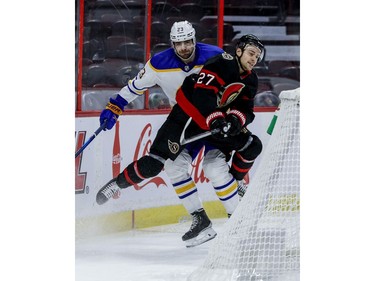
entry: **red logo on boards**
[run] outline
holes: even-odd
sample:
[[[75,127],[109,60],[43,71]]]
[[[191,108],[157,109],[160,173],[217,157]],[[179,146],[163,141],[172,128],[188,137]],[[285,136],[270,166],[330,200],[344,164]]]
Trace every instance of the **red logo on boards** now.
[[[87,172],[82,172],[81,169],[82,159],[83,151],[80,155],[75,158],[75,193],[84,193],[86,184]],[[80,131],[77,133],[76,131],[76,151],[82,147],[84,143],[86,134],[86,131]]]
[[[142,131],[136,147],[133,159],[135,161],[149,153],[152,142],[150,138],[152,130],[152,126],[149,122],[144,128]],[[134,187],[137,190],[139,190],[151,183],[155,184],[157,188],[158,187],[162,185],[166,185],[165,181],[161,177],[157,176],[155,177],[145,181],[147,182],[140,184],[135,184]]]

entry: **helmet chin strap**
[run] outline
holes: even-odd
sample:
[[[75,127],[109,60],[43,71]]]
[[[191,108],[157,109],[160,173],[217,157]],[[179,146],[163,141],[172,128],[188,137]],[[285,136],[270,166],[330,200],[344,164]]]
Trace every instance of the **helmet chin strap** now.
[[[246,72],[246,68],[245,70],[242,65],[240,60],[243,54],[243,50],[241,50],[242,52],[241,51],[241,56],[238,56],[236,52],[236,59],[238,64],[243,71],[244,72]]]

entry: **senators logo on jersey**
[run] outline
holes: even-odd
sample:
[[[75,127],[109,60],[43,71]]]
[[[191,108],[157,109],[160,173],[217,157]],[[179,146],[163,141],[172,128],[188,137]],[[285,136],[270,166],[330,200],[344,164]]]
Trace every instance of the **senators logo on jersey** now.
[[[174,154],[176,154],[179,150],[179,144],[175,142],[170,142],[172,141],[168,140],[168,146],[170,151]]]

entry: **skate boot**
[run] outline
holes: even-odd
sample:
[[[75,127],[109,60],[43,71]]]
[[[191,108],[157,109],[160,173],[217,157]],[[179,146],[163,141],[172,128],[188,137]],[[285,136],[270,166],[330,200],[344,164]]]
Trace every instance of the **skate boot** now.
[[[97,204],[101,205],[105,203],[111,198],[112,198],[115,193],[120,190],[120,189],[116,182],[116,178],[115,178],[111,180],[101,188],[98,192],[96,196],[96,200]]]
[[[212,239],[216,237],[217,233],[212,229],[212,224],[208,217],[206,213],[203,209],[198,210],[192,213],[192,224],[189,231],[182,236],[182,240],[186,242],[186,247],[193,247],[199,245]]]
[[[243,180],[239,181],[237,181],[238,185],[238,194],[240,198],[240,200],[242,199],[246,191],[248,186],[247,186]]]

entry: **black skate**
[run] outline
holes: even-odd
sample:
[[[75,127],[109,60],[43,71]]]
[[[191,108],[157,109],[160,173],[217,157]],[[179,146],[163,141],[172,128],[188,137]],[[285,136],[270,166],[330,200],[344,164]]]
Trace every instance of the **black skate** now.
[[[241,200],[246,192],[248,186],[247,186],[243,180],[239,181],[237,181],[238,185],[238,194],[240,198],[240,200]]]
[[[115,178],[111,180],[101,188],[98,192],[96,196],[96,200],[97,204],[101,205],[105,203],[111,198],[112,198],[115,193],[120,190],[120,189],[116,182],[116,178]]]
[[[192,224],[190,230],[182,236],[182,240],[186,242],[186,247],[193,247],[199,245],[212,239],[216,237],[217,233],[212,229],[212,224],[208,217],[206,213],[203,209],[198,210],[192,213]]]

